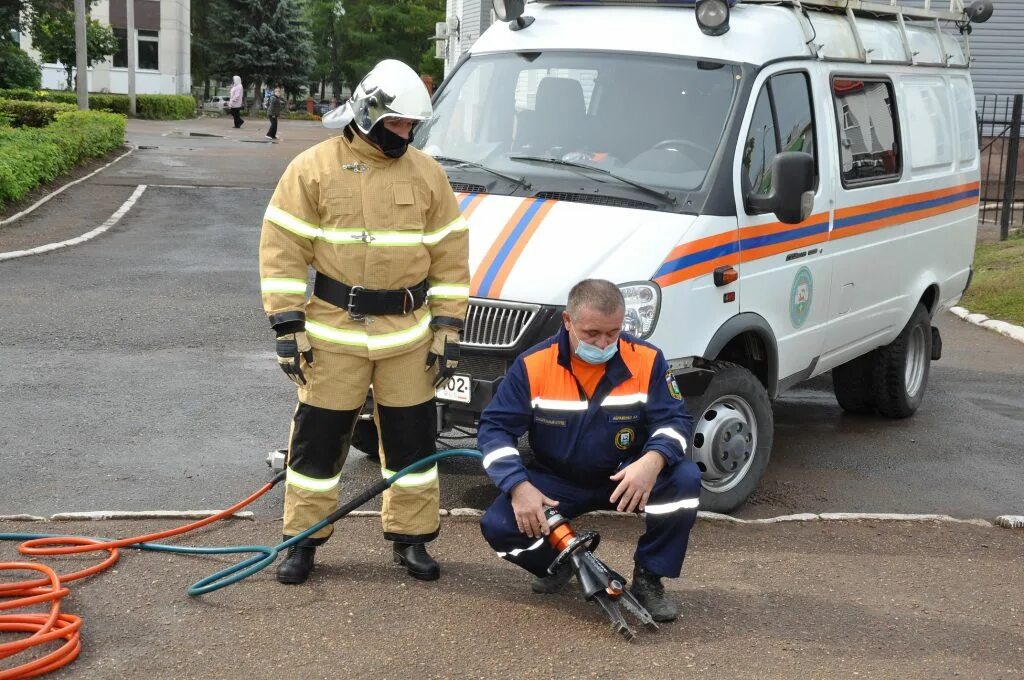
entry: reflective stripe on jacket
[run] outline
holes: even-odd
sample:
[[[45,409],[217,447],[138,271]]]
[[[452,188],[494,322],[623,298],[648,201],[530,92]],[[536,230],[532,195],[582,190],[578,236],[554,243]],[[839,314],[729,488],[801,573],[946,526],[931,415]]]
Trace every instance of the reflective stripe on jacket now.
[[[430,341],[432,325],[463,321],[468,303],[468,228],[443,169],[429,156],[412,147],[401,157],[393,160],[357,135],[350,140],[342,135],[317,145],[299,155],[288,165],[265,212],[260,243],[260,275],[264,309],[268,315],[304,311],[307,331],[314,348],[360,355],[376,359],[407,352]],[[426,280],[430,288],[429,303],[411,314],[373,317],[364,322],[350,319],[347,311],[314,297],[306,302],[306,281],[310,267],[350,286],[392,290],[414,286]]]
[[[507,493],[528,477],[515,443],[527,431],[536,467],[581,485],[609,484],[608,477],[622,465],[649,451],[659,452],[670,466],[683,459],[693,422],[686,410],[662,352],[651,345],[622,332],[617,352],[609,362],[593,396],[588,399],[572,372],[571,349],[565,329],[518,357],[481,417],[478,438],[486,472],[502,491]]]

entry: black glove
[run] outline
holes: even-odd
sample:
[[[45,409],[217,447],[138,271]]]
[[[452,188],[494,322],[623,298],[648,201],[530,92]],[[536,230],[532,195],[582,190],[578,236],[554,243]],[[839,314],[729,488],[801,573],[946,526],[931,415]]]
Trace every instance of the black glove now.
[[[314,363],[312,347],[304,330],[280,334],[276,341],[276,350],[279,364],[287,376],[299,386],[305,385],[307,381],[302,371],[301,365],[302,359],[309,365]]]
[[[460,359],[461,348],[457,338],[457,330],[438,329],[435,333],[431,349],[427,356],[425,370],[430,370],[437,362],[438,371],[434,381],[435,389],[446,381],[454,374]]]

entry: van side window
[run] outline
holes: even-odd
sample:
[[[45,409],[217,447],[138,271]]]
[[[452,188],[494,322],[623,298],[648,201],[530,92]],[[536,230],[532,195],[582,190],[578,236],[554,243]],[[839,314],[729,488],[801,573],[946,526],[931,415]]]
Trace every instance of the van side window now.
[[[772,164],[775,157],[780,151],[792,151],[805,152],[816,158],[814,126],[808,78],[804,72],[789,72],[772,76],[765,85],[758,96],[745,143],[742,162],[743,170],[744,193],[762,195],[770,193],[772,180]]]
[[[842,181],[844,186],[888,180],[896,181],[901,173],[901,161],[898,142],[898,131],[892,86],[889,81],[837,78],[832,83],[833,97],[836,111]]]
[[[770,95],[766,85],[758,96],[743,153],[743,176],[746,181],[744,188],[745,193],[768,194],[771,189],[771,163],[778,151],[777,136],[771,108]]]

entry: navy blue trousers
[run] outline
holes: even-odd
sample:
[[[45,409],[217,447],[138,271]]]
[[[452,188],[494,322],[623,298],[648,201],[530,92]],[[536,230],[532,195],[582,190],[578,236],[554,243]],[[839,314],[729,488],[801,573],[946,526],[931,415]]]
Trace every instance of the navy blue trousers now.
[[[689,537],[697,512],[696,503],[700,490],[700,472],[693,462],[685,460],[661,472],[648,500],[648,507],[662,512],[646,514],[646,531],[639,540],[634,556],[635,562],[649,572],[661,576],[674,578],[679,576],[686,553]],[[546,576],[548,567],[558,555],[547,542],[547,538],[533,539],[518,530],[509,495],[502,493],[481,518],[481,530],[485,539],[500,556],[538,576]],[[558,511],[569,520],[590,511],[616,509],[608,500],[618,483],[610,480],[608,484],[595,487],[578,485],[540,470],[528,469],[529,481],[547,497],[559,502]]]

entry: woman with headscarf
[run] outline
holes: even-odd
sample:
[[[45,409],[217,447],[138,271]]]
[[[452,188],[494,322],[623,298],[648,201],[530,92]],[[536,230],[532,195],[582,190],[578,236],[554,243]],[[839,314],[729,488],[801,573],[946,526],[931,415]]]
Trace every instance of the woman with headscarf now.
[[[229,104],[229,108],[234,120],[234,128],[240,128],[244,122],[240,115],[240,110],[243,104],[243,88],[240,76],[236,75],[233,78],[233,84],[230,90]]]

